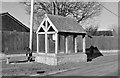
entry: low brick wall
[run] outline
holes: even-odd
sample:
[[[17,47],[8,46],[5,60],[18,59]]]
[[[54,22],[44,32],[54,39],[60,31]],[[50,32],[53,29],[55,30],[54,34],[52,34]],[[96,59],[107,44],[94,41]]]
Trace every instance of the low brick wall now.
[[[51,65],[57,65],[57,59],[55,55],[56,54],[37,54],[35,58],[36,63],[37,62],[46,64]]]
[[[86,62],[87,60],[87,55],[83,53],[78,53],[74,54],[70,54],[61,56],[57,56],[57,62],[58,64],[62,64],[70,62]]]
[[[83,53],[77,53],[75,54],[66,54],[62,55],[48,54],[37,54],[35,60],[37,62],[46,64],[51,65],[58,65],[70,62],[84,62],[82,61],[86,62],[87,60],[87,55]]]

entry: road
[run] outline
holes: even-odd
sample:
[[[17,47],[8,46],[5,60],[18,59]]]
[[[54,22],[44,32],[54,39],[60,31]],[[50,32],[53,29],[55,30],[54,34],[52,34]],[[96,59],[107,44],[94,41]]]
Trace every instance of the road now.
[[[112,56],[108,56],[100,57],[94,60],[90,63],[86,63],[86,64],[82,66],[78,69],[73,70],[69,71],[56,74],[52,75],[53,76],[117,76],[118,74],[118,56],[116,55],[110,55]]]

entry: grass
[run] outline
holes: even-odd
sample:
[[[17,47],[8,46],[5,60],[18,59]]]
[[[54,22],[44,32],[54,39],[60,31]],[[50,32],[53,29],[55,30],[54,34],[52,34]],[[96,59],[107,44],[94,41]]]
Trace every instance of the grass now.
[[[106,63],[115,62],[113,61],[118,61],[117,55],[112,55],[108,56],[102,56],[93,60],[92,63],[81,62],[79,63],[69,63],[63,64],[56,66],[52,66],[44,64],[33,62],[34,63],[19,64],[6,64],[5,61],[1,62],[2,64],[2,75],[5,76],[28,76],[33,74],[37,74],[38,72],[40,73],[41,71],[45,71],[45,73],[48,73],[52,71],[56,71],[60,70],[67,69],[75,67],[82,67],[86,66],[86,67],[90,65],[92,66],[93,65],[98,65]]]

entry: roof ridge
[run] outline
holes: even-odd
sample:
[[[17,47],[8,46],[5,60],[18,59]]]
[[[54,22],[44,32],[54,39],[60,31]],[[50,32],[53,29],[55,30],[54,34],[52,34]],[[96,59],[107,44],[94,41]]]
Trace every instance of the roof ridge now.
[[[59,15],[58,15],[46,14],[48,16],[53,16],[65,18],[70,18],[76,20],[74,18],[65,16],[66,17]]]
[[[7,12],[0,14],[1,15],[7,15],[12,19],[14,20],[18,23],[23,27],[25,27],[28,31],[29,29],[29,27],[28,27],[19,20],[13,16],[13,15],[8,12]]]
[[[58,31],[68,32],[72,32],[83,33],[81,32],[85,33],[84,29],[83,28],[74,18],[70,17],[66,17],[58,15],[56,15],[46,14],[46,15],[51,21],[54,25],[55,26],[57,26],[55,27],[59,30]]]

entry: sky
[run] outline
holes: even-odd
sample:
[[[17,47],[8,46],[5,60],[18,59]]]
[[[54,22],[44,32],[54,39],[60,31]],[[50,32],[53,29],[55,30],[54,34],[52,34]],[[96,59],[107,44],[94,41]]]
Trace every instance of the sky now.
[[[30,22],[29,21],[30,16],[26,14],[25,8],[22,3],[21,5],[19,2],[15,2],[15,0],[13,0],[13,3],[11,0],[11,2],[8,0],[5,1],[7,2],[3,1],[2,4],[2,10],[0,10],[0,14],[2,12],[8,12],[24,24],[29,27]],[[117,25],[118,27],[118,17],[111,13],[105,9],[103,8],[101,15],[98,17],[99,23],[99,29],[106,29],[110,28],[111,25]],[[116,2],[103,2],[103,5],[108,9],[117,15],[118,15],[118,3]],[[0,4],[1,6],[1,2]]]

